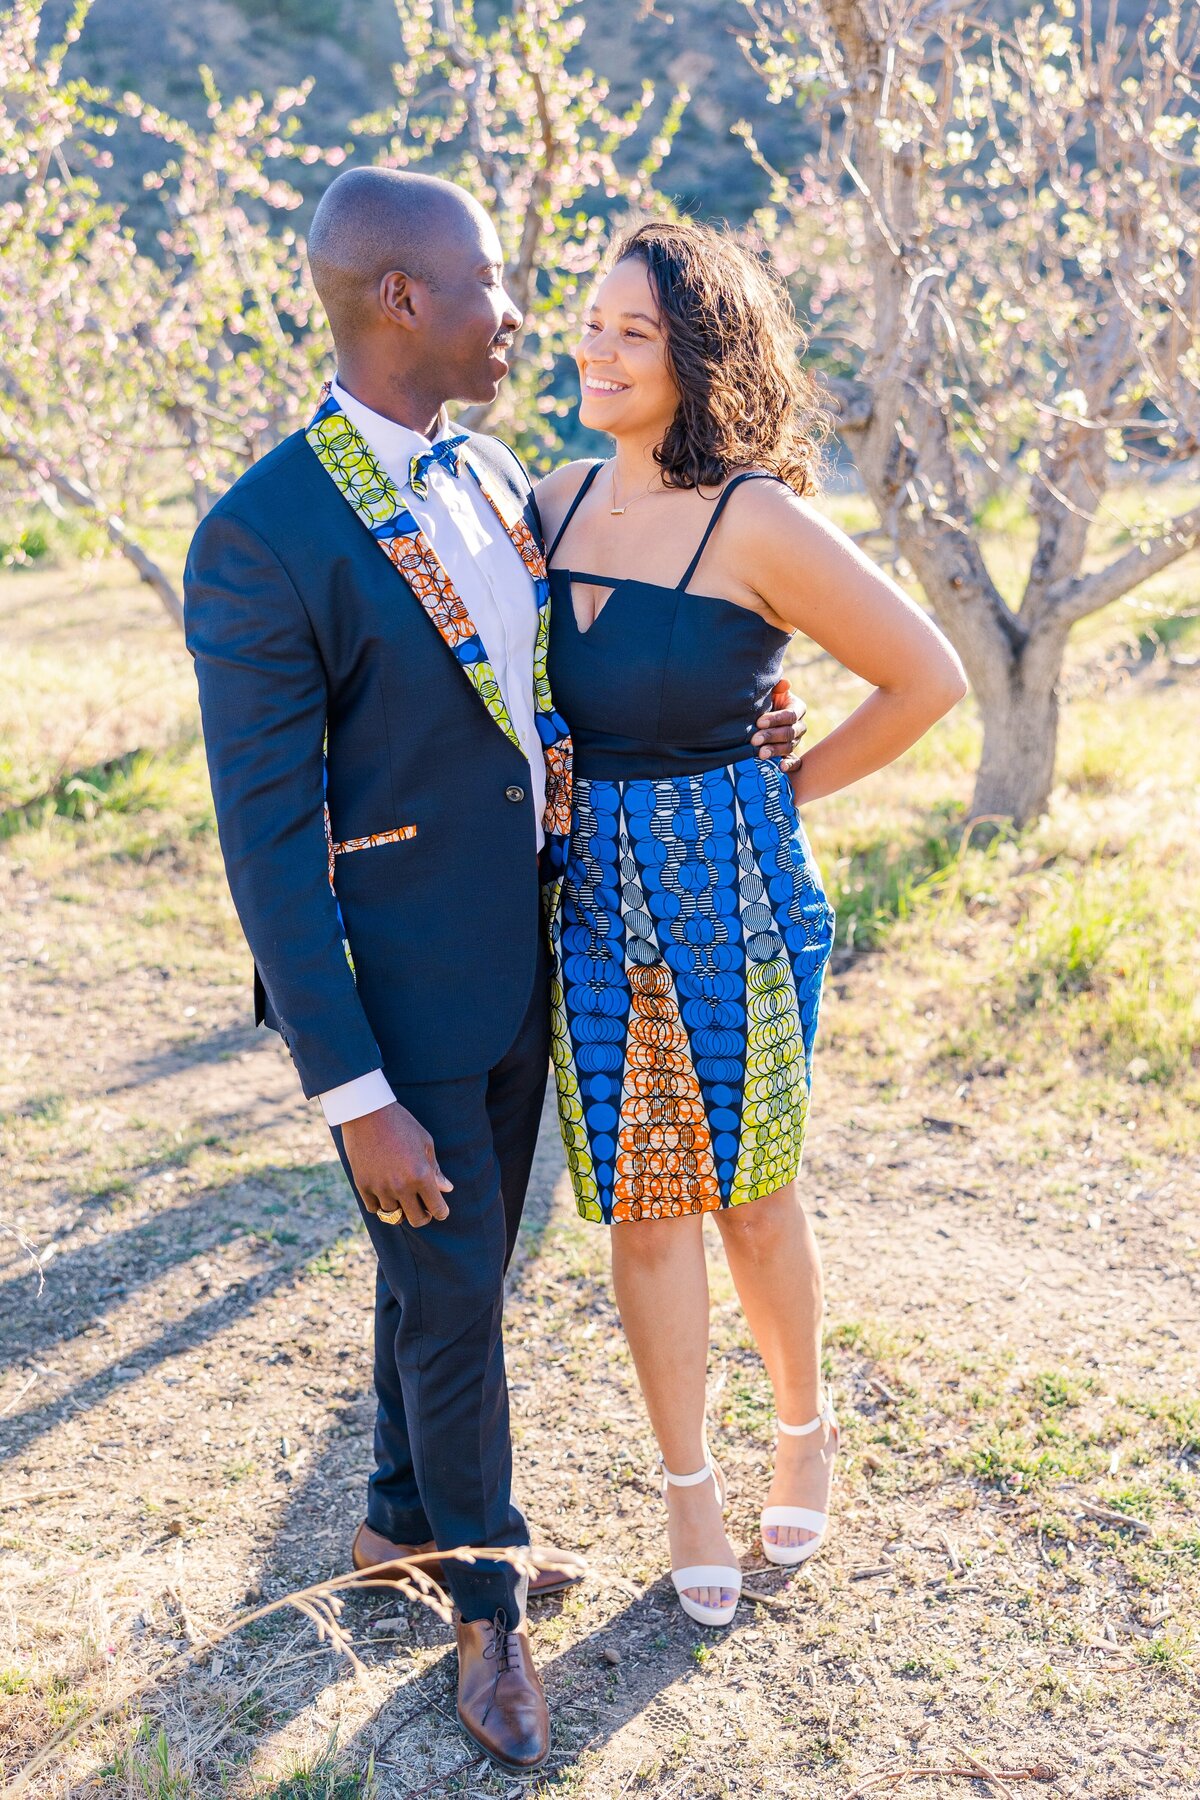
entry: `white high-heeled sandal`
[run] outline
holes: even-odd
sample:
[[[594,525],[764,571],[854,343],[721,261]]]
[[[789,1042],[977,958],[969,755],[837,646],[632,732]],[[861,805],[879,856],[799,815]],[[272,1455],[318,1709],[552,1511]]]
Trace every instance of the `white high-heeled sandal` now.
[[[732,1622],[740,1597],[743,1576],[739,1567],[723,1565],[696,1565],[670,1571],[682,1610],[697,1623],[710,1626],[725,1626]],[[711,1457],[707,1457],[704,1467],[696,1473],[681,1476],[670,1473],[660,1459],[663,1474],[662,1495],[666,1505],[668,1486],[685,1487],[697,1486],[710,1478],[713,1482],[719,1505],[724,1509],[725,1497],[723,1480]],[[704,1587],[734,1590],[733,1603],[725,1607],[705,1605],[688,1597],[684,1589]]]
[[[795,1566],[812,1556],[820,1547],[825,1537],[828,1525],[828,1513],[805,1507],[776,1505],[766,1507],[761,1513],[762,1549],[768,1561],[778,1566],[789,1567]],[[827,1396],[816,1418],[802,1426],[791,1426],[776,1418],[779,1433],[796,1437],[809,1435],[825,1424],[833,1431],[835,1452],[840,1431],[831,1398]],[[811,1531],[814,1535],[801,1543],[785,1545],[770,1542],[765,1535],[767,1527],[790,1527]]]

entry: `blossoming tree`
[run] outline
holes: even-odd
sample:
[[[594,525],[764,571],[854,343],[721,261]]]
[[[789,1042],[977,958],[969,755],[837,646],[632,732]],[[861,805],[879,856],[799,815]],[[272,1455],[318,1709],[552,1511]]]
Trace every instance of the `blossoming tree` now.
[[[935,0],[747,0],[751,26],[744,43],[775,101],[823,118],[823,147],[802,172],[776,173],[775,210],[810,241],[814,218],[826,220],[822,328],[849,372],[833,384],[841,407],[840,433],[883,520],[964,660],[981,712],[985,734],[972,814],[1024,822],[1043,810],[1053,783],[1058,681],[1071,628],[1198,547],[1200,505],[1170,513],[1149,483],[1124,547],[1104,554],[1099,541],[1113,535],[1112,484],[1130,463],[1154,474],[1194,459],[1200,439],[1200,67],[1200,16],[1180,0],[1151,0],[1136,35],[1122,28],[1116,5],[1059,0],[1020,9],[1009,23]],[[978,512],[981,496],[1004,482],[1026,487],[1036,531],[1013,605],[984,559]]]
[[[115,98],[63,73],[66,54],[82,29],[91,0],[80,0],[59,44],[40,46],[42,0],[19,0],[0,21],[0,172],[7,194],[0,210],[0,461],[16,468],[31,494],[53,506],[76,505],[97,520],[179,620],[175,584],[144,548],[138,524],[184,494],[202,512],[211,494],[293,423],[313,392],[313,365],[325,346],[309,327],[313,306],[299,240],[287,221],[301,195],[268,169],[288,158],[338,160],[343,151],[320,152],[298,141],[298,113],[304,89],[223,103],[207,75],[208,129],[200,133],[130,94]],[[130,122],[153,137],[164,160],[145,180],[162,204],[154,241],[140,243],[119,207],[103,202],[97,178],[111,162],[119,127]]]
[[[487,30],[480,26],[472,0],[395,0],[406,59],[395,68],[396,101],[360,124],[360,129],[385,139],[376,160],[391,167],[429,165],[472,191],[494,217],[506,252],[508,288],[524,315],[513,375],[493,407],[472,409],[465,423],[501,431],[520,448],[543,452],[557,441],[550,420],[569,404],[555,389],[554,374],[563,353],[580,288],[602,255],[614,211],[635,212],[652,206],[661,216],[671,208],[653,187],[690,96],[679,86],[655,120],[653,84],[644,82],[638,99],[621,113],[610,106],[608,85],[573,57],[586,28],[581,0],[515,0]]]
[[[339,165],[347,151],[304,142],[299,123],[310,86],[225,101],[206,70],[207,121],[199,130],[132,93],[113,96],[63,71],[68,52],[84,27],[91,0],[79,0],[59,43],[41,43],[43,0],[17,0],[0,20],[0,453],[23,496],[79,507],[97,521],[179,621],[180,604],[172,578],[147,550],[146,521],[192,522],[242,469],[303,420],[331,357],[327,329],[312,289],[295,217],[303,196],[285,174],[299,165]],[[553,415],[566,407],[553,387],[575,286],[597,260],[610,210],[646,204],[687,96],[679,92],[652,125],[650,88],[618,115],[589,71],[567,67],[585,22],[578,0],[520,0],[487,32],[477,25],[470,2],[397,3],[406,57],[396,66],[396,104],[356,125],[360,158],[394,166],[423,166],[463,181],[496,216],[509,260],[508,285],[527,316],[514,374],[490,423],[535,453],[557,445]],[[143,184],[159,209],[154,231],[102,197],[101,181],[133,129],[151,138],[156,159]]]

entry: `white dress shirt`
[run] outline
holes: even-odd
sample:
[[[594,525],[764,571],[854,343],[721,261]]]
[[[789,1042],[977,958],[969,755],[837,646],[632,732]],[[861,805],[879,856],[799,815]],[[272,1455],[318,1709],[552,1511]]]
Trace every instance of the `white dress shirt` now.
[[[457,478],[435,461],[425,470],[426,496],[418,496],[410,486],[411,459],[454,431],[443,416],[433,440],[364,406],[334,380],[331,392],[353,426],[364,439],[432,545],[478,631],[495,673],[514,729],[527,756],[539,851],[544,841],[545,763],[535,723],[534,652],[538,619],[531,579],[522,559],[471,473],[461,462]],[[395,1097],[381,1069],[319,1095],[328,1124],[339,1125],[393,1103]]]

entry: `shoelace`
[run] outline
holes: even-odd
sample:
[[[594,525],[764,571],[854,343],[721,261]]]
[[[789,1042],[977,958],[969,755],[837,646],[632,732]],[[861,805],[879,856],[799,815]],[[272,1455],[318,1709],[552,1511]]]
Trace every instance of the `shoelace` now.
[[[506,1616],[503,1610],[497,1608],[492,1627],[493,1634],[490,1644],[483,1650],[484,1659],[497,1659],[497,1669],[491,1693],[480,1722],[484,1724],[497,1697],[499,1682],[503,1674],[511,1671],[513,1666],[510,1656],[509,1638],[511,1634],[506,1622]]]
[[[435,462],[454,477],[458,477],[460,464],[459,450],[468,440],[468,434],[462,433],[439,440],[426,451],[411,458],[409,486],[419,498],[427,498],[427,484],[426,473]]]

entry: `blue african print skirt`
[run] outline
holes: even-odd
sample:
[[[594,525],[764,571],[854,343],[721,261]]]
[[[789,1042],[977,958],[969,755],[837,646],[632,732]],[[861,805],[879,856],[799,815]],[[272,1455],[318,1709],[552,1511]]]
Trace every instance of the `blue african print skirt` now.
[[[579,1213],[602,1223],[700,1213],[751,1201],[783,1187],[799,1173],[821,988],[832,945],[835,924],[785,774],[771,760],[749,759],[702,773],[639,781],[576,778],[568,861],[553,925],[552,1045],[560,1121]]]

